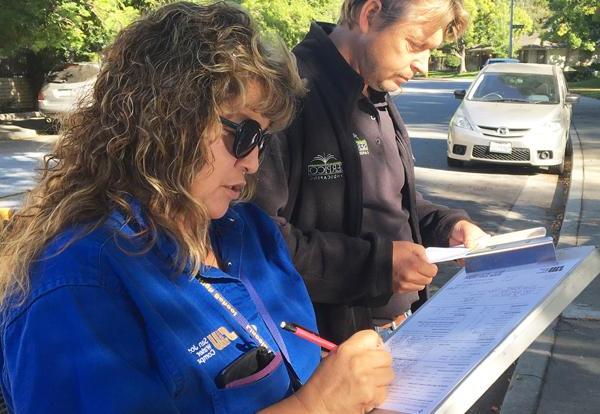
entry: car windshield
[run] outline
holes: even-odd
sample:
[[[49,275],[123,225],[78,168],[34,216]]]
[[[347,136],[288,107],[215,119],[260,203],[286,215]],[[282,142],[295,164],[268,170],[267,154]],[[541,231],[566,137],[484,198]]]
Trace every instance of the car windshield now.
[[[559,103],[559,99],[558,88],[556,80],[552,75],[546,75],[531,73],[511,73],[489,72],[482,74],[483,78],[479,82],[470,99],[476,101],[510,102],[521,103],[544,104],[555,104]]]
[[[519,63],[519,60],[517,59],[503,58],[499,58],[497,59],[490,59],[488,60],[488,64],[501,63]]]
[[[99,70],[97,66],[93,65],[70,64],[58,71],[51,73],[48,77],[48,82],[59,83],[72,83],[83,82],[96,76]]]

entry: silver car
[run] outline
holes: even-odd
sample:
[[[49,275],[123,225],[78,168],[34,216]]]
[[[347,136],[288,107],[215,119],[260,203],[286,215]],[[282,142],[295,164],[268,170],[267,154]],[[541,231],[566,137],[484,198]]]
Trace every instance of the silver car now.
[[[447,155],[448,165],[456,167],[470,161],[548,167],[554,172],[562,174],[564,170],[564,156],[570,145],[569,136],[571,117],[571,104],[576,103],[579,97],[568,93],[566,83],[561,69],[555,65],[515,63],[499,63],[485,66],[480,72],[468,90],[454,90],[455,97],[463,101],[450,121],[447,144]]]
[[[95,82],[99,69],[99,64],[84,62],[82,63],[71,63],[66,65],[61,69],[51,73],[48,77],[47,83],[43,86],[38,95],[38,103],[39,109],[48,120],[59,118],[71,111],[82,101],[84,105],[90,98],[90,92]]]

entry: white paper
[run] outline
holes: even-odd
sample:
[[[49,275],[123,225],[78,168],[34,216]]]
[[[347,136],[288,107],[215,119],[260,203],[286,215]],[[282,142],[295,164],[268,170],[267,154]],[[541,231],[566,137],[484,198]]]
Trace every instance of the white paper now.
[[[463,258],[470,252],[470,249],[463,247],[440,248],[434,247],[430,247],[426,249],[426,255],[429,263],[437,263],[455,260]]]
[[[430,263],[438,263],[465,258],[468,254],[476,254],[479,250],[483,251],[488,248],[500,245],[544,237],[546,234],[546,230],[543,226],[534,228],[487,237],[483,237],[477,241],[477,245],[473,248],[469,249],[462,245],[446,248],[432,247],[426,248],[426,254],[427,258]]]
[[[514,330],[517,325],[543,301],[570,272],[581,258],[575,257],[555,262],[514,267],[468,274],[463,270],[450,281],[423,307],[405,322],[399,330],[386,344],[392,353],[396,378],[389,391],[388,398],[379,408],[402,413],[429,413],[434,411],[460,382]]]

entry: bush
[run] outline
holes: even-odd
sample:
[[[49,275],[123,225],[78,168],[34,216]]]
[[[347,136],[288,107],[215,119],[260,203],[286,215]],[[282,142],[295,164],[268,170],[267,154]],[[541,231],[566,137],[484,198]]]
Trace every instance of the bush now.
[[[444,61],[444,65],[451,68],[458,68],[461,64],[461,59],[458,57],[454,55],[447,55]]]
[[[576,82],[588,80],[594,78],[594,71],[591,67],[587,67],[583,69],[579,67],[577,70],[567,71],[564,72],[564,75],[567,82]]]

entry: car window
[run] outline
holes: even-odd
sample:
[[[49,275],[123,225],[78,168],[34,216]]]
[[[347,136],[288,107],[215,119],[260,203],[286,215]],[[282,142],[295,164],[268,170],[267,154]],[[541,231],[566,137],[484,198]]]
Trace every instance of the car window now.
[[[89,65],[71,64],[58,71],[51,73],[48,78],[48,82],[61,83],[70,83],[83,82],[93,78],[97,75],[99,70],[97,66],[93,65]]]
[[[491,58],[486,61],[486,64],[503,63],[519,63],[521,62],[517,59],[509,58]]]
[[[479,82],[470,99],[478,101],[518,102],[540,104],[555,104],[559,102],[559,94],[557,82],[555,76],[529,73],[525,74],[521,73],[488,73],[483,74],[483,79]]]

